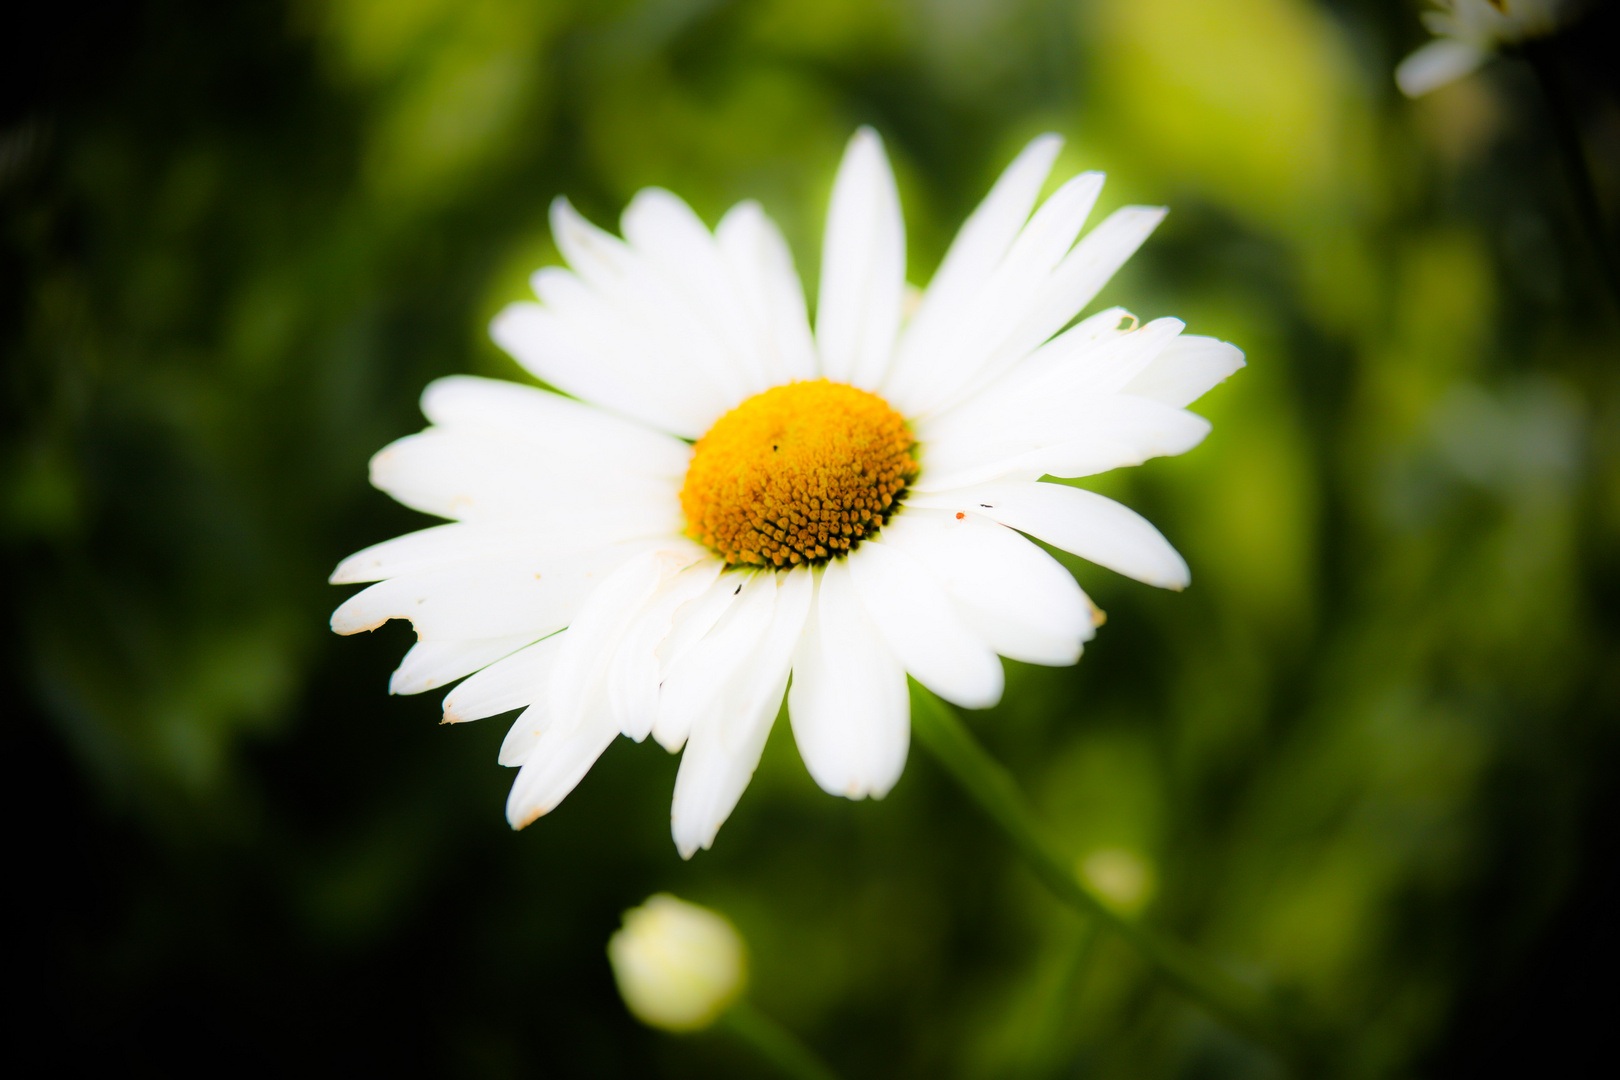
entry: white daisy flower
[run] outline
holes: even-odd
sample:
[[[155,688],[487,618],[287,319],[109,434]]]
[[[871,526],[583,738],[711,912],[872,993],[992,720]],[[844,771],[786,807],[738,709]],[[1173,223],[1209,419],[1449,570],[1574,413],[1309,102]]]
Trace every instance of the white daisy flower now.
[[[1549,36],[1572,17],[1578,5],[1577,0],[1434,0],[1439,10],[1424,13],[1423,22],[1437,38],[1413,52],[1399,64],[1394,75],[1398,86],[1408,97],[1418,97],[1474,72],[1498,52],[1534,38]]]
[[[1184,407],[1245,364],[1240,350],[1163,318],[1144,325],[1117,307],[1066,327],[1163,218],[1163,208],[1124,207],[1075,242],[1104,182],[1097,172],[1074,177],[1034,208],[1061,141],[1044,135],[1019,154],[964,226],[908,319],[904,231],[895,181],[878,135],[864,128],[852,138],[832,191],[814,332],[791,256],[777,228],[753,201],[732,208],[712,233],[680,198],[658,188],[639,192],[622,215],[623,240],[589,224],[562,198],[552,205],[552,231],[569,268],[541,268],[532,280],[541,303],[513,303],[493,321],[494,340],[559,392],[465,375],[436,380],[422,396],[430,428],[395,442],[372,459],[371,482],[409,507],[453,521],[365,549],[336,568],[333,583],[376,582],[334,612],[332,629],[344,635],[409,618],[420,638],[391,679],[392,693],[418,693],[469,675],[444,701],[448,723],[521,709],[498,760],[520,768],[506,810],[519,829],[558,805],[618,734],[681,751],[671,829],[683,857],[710,846],[749,781],[785,694],[796,741],[810,774],[829,794],[883,797],[901,776],[909,741],[908,673],[946,700],[974,709],[996,704],[1004,684],[998,655],[1050,666],[1075,663],[1094,628],[1095,610],[1067,571],[1025,534],[1152,585],[1179,589],[1189,582],[1186,564],[1149,522],[1113,500],[1041,477],[1083,477],[1197,446],[1210,424]]]

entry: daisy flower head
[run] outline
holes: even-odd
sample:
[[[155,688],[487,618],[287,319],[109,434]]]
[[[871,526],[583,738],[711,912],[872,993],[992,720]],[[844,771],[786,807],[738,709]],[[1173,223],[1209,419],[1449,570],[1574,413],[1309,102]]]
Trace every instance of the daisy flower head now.
[[[468,676],[443,702],[447,723],[520,710],[498,760],[519,769],[506,810],[517,828],[554,809],[617,736],[652,738],[680,759],[671,825],[681,855],[709,847],[748,783],[785,696],[795,741],[812,778],[832,795],[883,797],[900,777],[910,740],[907,674],[948,701],[976,709],[996,704],[1003,690],[1002,656],[1049,666],[1075,663],[1099,616],[1068,571],[1027,536],[1158,587],[1183,588],[1188,567],[1151,523],[1111,499],[1042,477],[1078,478],[1193,448],[1211,426],[1184,408],[1244,364],[1242,352],[1166,318],[1143,324],[1118,307],[1073,320],[1164,216],[1162,208],[1124,207],[1079,237],[1104,178],[1082,173],[1035,205],[1061,145],[1056,135],[1037,138],[1012,162],[959,232],[932,281],[907,314],[904,227],[894,178],[879,137],[864,127],[852,138],[833,185],[813,327],[790,252],[775,225],[753,201],[733,207],[712,232],[679,197],[658,188],[637,193],[622,215],[622,239],[590,224],[563,198],[552,204],[551,228],[569,268],[543,267],[531,279],[539,301],[511,304],[492,323],[493,339],[553,390],[460,375],[432,382],[421,403],[431,427],[385,447],[371,462],[371,482],[404,504],[452,522],[390,540],[344,560],[333,583],[376,582],[338,607],[331,626],[343,635],[408,618],[419,636],[390,683],[392,693],[420,693]]]
[[[1437,37],[1409,55],[1396,67],[1395,78],[1399,89],[1413,99],[1474,72],[1500,51],[1536,38],[1550,36],[1575,15],[1580,0],[1433,0],[1438,8],[1422,15],[1425,26]]]

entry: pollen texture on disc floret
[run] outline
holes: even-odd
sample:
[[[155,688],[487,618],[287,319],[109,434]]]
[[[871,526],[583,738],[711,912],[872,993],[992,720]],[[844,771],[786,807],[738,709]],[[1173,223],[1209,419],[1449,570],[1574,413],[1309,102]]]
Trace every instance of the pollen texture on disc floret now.
[[[912,436],[903,418],[879,397],[849,385],[819,380],[789,383],[754,396],[720,418],[697,443],[680,496],[689,534],[733,565],[787,566],[824,561],[846,552],[885,523],[918,470]]]

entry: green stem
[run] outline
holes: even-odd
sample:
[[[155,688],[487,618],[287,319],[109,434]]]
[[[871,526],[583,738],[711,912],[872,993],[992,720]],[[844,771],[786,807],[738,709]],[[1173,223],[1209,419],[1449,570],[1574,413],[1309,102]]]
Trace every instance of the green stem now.
[[[721,1020],[728,1029],[750,1045],[784,1075],[802,1080],[838,1080],[837,1075],[789,1030],[745,1000],[739,1000],[727,1010]]]
[[[1575,210],[1611,296],[1620,312],[1620,272],[1610,248],[1609,238],[1583,146],[1575,109],[1554,65],[1551,42],[1532,42],[1523,47],[1521,53],[1532,69],[1546,99],[1547,113],[1573,199]]]
[[[1056,1072],[1054,1067],[1066,1049],[1064,1031],[1081,989],[1093,955],[1098,936],[1098,923],[1094,918],[1081,917],[1074,938],[1068,943],[1056,984],[1036,1028],[1032,1073],[1038,1077]]]
[[[1010,773],[990,756],[951,707],[913,681],[912,686],[912,725],[915,736],[1001,829],[1035,874],[1058,898],[1098,921],[1098,925],[1117,934],[1138,952],[1163,979],[1236,1030],[1280,1049],[1289,1049],[1292,1041],[1276,1018],[1269,994],[1239,981],[1192,949],[1121,916],[1083,885],[1072,866],[1038,820]]]

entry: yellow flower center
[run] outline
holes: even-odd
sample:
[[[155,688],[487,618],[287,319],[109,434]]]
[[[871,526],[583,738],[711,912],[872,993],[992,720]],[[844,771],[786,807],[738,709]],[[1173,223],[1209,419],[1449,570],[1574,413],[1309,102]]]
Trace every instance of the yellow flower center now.
[[[719,554],[728,565],[769,565],[778,567],[823,561],[848,551],[886,522],[908,482],[918,474],[913,438],[903,418],[879,397],[855,387],[822,380],[789,383],[756,395],[721,417],[697,443],[680,496],[689,535]]]

